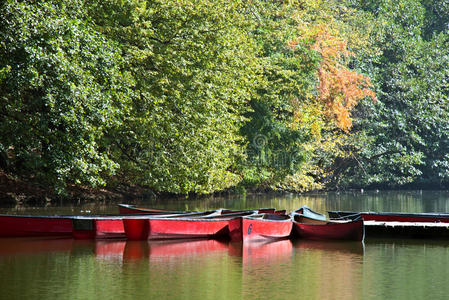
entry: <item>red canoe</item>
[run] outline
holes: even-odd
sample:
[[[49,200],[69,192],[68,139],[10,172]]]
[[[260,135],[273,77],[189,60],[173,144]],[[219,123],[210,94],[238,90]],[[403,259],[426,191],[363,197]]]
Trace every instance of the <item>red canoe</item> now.
[[[45,236],[57,236],[74,237],[78,239],[107,238],[126,238],[122,218],[131,216],[127,215],[123,216],[117,215],[110,216],[104,215],[63,216],[40,216],[18,215],[0,215],[0,237],[22,237]],[[159,216],[162,214],[156,214]]]
[[[292,228],[292,222],[290,216],[277,214],[260,214],[256,215],[239,217],[229,221],[229,234],[232,241],[244,241],[254,240],[277,239],[286,238],[290,236]]]
[[[229,236],[229,229],[228,224],[230,220],[239,217],[254,214],[254,211],[246,211],[242,212],[221,214],[221,211],[215,211],[209,215],[201,216],[190,215],[176,216],[167,218],[156,216],[151,216],[136,218],[124,218],[123,221],[126,235],[128,239],[133,240],[156,239],[185,238],[216,237],[225,236]]]
[[[158,209],[137,207],[135,205],[125,204],[118,204],[119,209],[119,213],[124,215],[125,214],[166,214],[185,213],[189,213],[186,211],[175,211]]]
[[[9,215],[0,215],[0,237],[22,237],[45,236],[62,236],[80,238],[108,238],[125,237],[122,219],[122,216],[31,216]]]
[[[195,211],[177,211],[148,208],[138,207],[134,205],[128,204],[118,204],[120,214],[167,214],[190,213],[195,213]],[[279,211],[274,208],[260,208],[262,209],[246,210],[240,210],[220,209],[221,214],[238,213],[240,212],[255,211],[262,213],[286,214],[286,210],[279,210]]]
[[[363,221],[360,217],[358,220],[332,221],[326,221],[310,219],[299,214],[293,214],[293,230],[296,235],[302,238],[313,239],[347,240],[363,241],[364,237],[364,226]]]
[[[0,237],[21,237],[44,236],[72,236],[72,220],[70,216],[31,216],[9,215],[0,215]]]
[[[350,218],[355,215],[360,214],[360,215],[364,221],[370,221],[393,222],[434,222],[449,223],[449,213],[415,213],[393,212],[360,212],[360,213],[348,211],[329,211],[328,214],[331,219],[338,218]]]
[[[74,216],[72,219],[73,233],[73,237],[77,239],[94,239],[117,238],[126,238],[122,218],[123,220],[123,216]]]
[[[123,222],[123,218],[133,219],[132,218],[140,219],[142,217],[135,214],[133,215],[98,215],[74,216],[72,217],[73,233],[73,237],[77,239],[94,239],[117,238],[126,238],[125,230]],[[143,218],[148,218],[149,216],[166,217],[164,218],[183,216],[202,216],[217,212],[214,211],[212,212],[188,213],[164,214],[157,212],[147,213]]]

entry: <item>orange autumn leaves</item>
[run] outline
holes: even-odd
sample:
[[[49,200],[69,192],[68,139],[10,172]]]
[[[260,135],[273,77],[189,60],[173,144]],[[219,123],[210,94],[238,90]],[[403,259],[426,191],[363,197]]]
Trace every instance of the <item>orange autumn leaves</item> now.
[[[347,43],[342,39],[330,33],[330,31],[325,25],[316,26],[315,30],[309,30],[306,35],[297,40],[291,41],[289,47],[294,48],[301,41],[305,40],[310,41],[309,45],[310,49],[317,51],[321,58],[317,74],[319,81],[317,88],[318,94],[316,98],[324,116],[334,121],[338,128],[348,132],[352,125],[352,121],[350,115],[351,110],[355,107],[360,100],[366,97],[370,97],[376,102],[375,92],[371,90],[372,84],[370,78],[348,68],[347,63],[348,59],[355,54],[348,50]]]

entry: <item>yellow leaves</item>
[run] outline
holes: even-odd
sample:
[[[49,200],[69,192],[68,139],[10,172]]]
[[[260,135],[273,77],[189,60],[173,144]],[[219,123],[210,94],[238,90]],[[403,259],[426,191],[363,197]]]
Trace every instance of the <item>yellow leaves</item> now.
[[[321,131],[325,125],[322,118],[321,119],[323,109],[317,102],[312,100],[305,102],[301,102],[297,99],[292,99],[292,105],[295,109],[293,112],[293,116],[292,129],[296,129],[300,128],[305,129],[318,139],[321,137]]]
[[[348,131],[352,126],[352,121],[350,117],[350,113],[360,100],[366,97],[370,97],[375,101],[375,93],[370,89],[372,86],[370,79],[366,76],[348,68],[348,59],[354,55],[348,48],[346,41],[331,32],[326,25],[322,24],[315,26],[308,31],[304,33],[296,43],[293,40],[288,46],[293,47],[301,40],[307,39],[313,41],[309,48],[316,51],[320,54],[321,59],[317,75],[319,82],[317,87],[318,95],[315,100],[323,107],[322,115],[335,122],[336,126],[344,131]]]
[[[323,183],[316,179],[323,177],[323,170],[314,164],[310,162],[306,162],[299,171],[292,175],[288,175],[283,181],[278,184],[277,188],[284,190],[291,190],[300,192],[304,192],[323,189],[325,187]]]

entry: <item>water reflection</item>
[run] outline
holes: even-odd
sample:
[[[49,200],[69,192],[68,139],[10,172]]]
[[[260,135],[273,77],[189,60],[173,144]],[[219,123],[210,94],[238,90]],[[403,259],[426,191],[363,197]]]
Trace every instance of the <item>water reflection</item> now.
[[[90,241],[94,245],[93,250],[94,248],[94,253],[96,258],[101,260],[115,262],[123,262],[124,254],[126,249],[127,241],[125,240],[99,240],[94,242]],[[89,242],[88,240],[84,242]]]
[[[38,237],[36,238],[0,238],[0,256],[36,255],[45,254],[49,254],[58,252],[73,256],[93,255],[100,260],[120,261],[150,259],[150,261],[161,262],[172,260],[174,258],[185,259],[210,255],[220,252],[235,257],[241,257],[245,263],[253,261],[263,260],[265,262],[282,259],[286,257],[291,257],[292,253],[292,242],[288,240],[275,241],[271,242],[233,243],[226,240],[204,239],[195,239],[187,240],[183,239],[171,240],[132,241],[124,240],[78,240],[63,238],[54,238]]]
[[[416,212],[449,212],[449,191],[353,191],[349,192],[334,192],[298,195],[300,194],[267,194],[235,195],[223,197],[176,199],[137,200],[133,202],[141,206],[173,210],[206,210],[222,208],[237,209],[250,209],[268,207],[290,211],[297,209],[303,205],[307,205],[317,212],[325,213],[329,210],[379,211]],[[48,215],[61,214],[59,215],[119,213],[115,203],[83,203],[66,205],[58,204],[41,207],[31,207],[20,204],[13,206],[0,208],[0,213],[13,214]]]
[[[304,240],[284,240],[267,243],[255,243],[245,244],[211,240],[167,241],[136,241],[116,240],[86,241],[69,239],[41,238],[1,238],[0,243],[0,287],[3,299],[95,299],[100,293],[103,298],[112,299],[160,298],[169,299],[400,299],[445,299],[449,293],[449,241],[417,240],[385,240],[369,239],[365,243],[308,241]],[[378,193],[374,192],[326,193],[311,195],[261,195],[213,198],[209,199],[183,199],[159,200],[137,203],[145,206],[169,209],[204,210],[224,207],[236,209],[264,207],[292,210],[305,204],[322,214],[328,210],[338,210],[428,212],[449,212],[449,192],[398,191]],[[3,213],[42,214],[117,213],[116,205],[83,204],[79,206],[35,208],[19,207],[3,209]]]
[[[298,250],[309,251],[313,250],[331,252],[337,252],[349,254],[360,255],[364,254],[365,245],[363,242],[343,241],[330,241],[308,240],[302,240],[298,239],[293,242],[294,248]]]
[[[296,265],[301,266],[296,272],[308,272],[302,276],[298,274],[294,275],[298,280],[297,284],[307,288],[303,290],[304,299],[363,299],[363,291],[360,283],[362,277],[364,265],[364,243],[346,242],[347,243],[337,242],[305,241],[295,241],[294,245]]]
[[[447,280],[449,273],[449,241],[416,240],[370,239],[366,244],[350,242],[331,242],[296,240],[283,240],[271,242],[241,243],[213,240],[132,241],[118,240],[84,241],[69,239],[39,238],[0,238],[0,287],[3,299],[85,299],[96,298],[99,293],[107,299],[145,298],[184,299],[374,299],[406,299],[429,298],[444,299],[449,291]]]
[[[44,254],[59,252],[63,252],[70,253],[73,248],[74,240],[65,238],[58,239],[53,237],[45,238],[37,237],[39,238],[0,238],[0,257],[10,256],[14,256]]]
[[[415,240],[374,239],[366,242],[366,250],[364,259],[363,282],[363,289],[369,292],[372,298],[407,299],[447,299],[447,294],[449,290],[447,283],[447,279],[449,275],[449,241]]]
[[[237,257],[241,257],[243,265],[264,263],[265,264],[282,263],[290,260],[293,252],[292,242],[287,239],[286,240],[268,241],[252,241],[243,243],[241,242],[233,242],[229,244],[229,255]]]

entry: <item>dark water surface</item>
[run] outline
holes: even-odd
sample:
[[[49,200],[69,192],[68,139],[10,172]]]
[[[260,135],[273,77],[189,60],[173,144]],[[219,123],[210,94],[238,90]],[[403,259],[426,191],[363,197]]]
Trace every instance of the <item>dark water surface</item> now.
[[[70,239],[40,238],[0,238],[0,299],[253,299],[447,299],[449,294],[449,241],[389,239],[379,240],[368,238],[364,244],[351,242],[323,242],[300,240],[245,244],[211,240],[167,241],[134,242],[123,240],[82,241]],[[147,206],[174,209],[250,208],[269,207],[291,210],[305,204],[315,210],[323,213],[327,210],[362,210],[418,212],[449,212],[449,192],[398,192],[333,193],[302,196],[279,196],[261,195],[241,197],[160,201],[140,203]],[[64,214],[113,213],[118,212],[114,204],[85,204],[81,205],[38,208],[11,207],[1,209],[0,213],[33,214]]]

